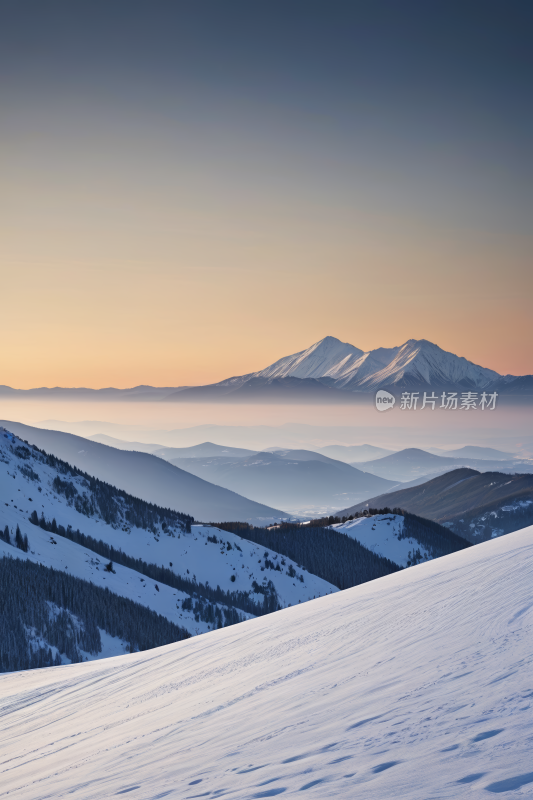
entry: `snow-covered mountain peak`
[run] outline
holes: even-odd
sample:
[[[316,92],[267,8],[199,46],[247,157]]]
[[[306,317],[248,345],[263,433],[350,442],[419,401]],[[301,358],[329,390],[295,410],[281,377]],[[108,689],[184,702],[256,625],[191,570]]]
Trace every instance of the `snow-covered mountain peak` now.
[[[319,378],[330,375],[335,378],[335,374],[364,355],[363,351],[348,343],[344,343],[332,336],[327,336],[307,349],[298,353],[284,357],[261,371],[254,373],[254,377],[265,378],[282,378],[286,377],[307,378]]]
[[[283,378],[316,379],[335,387],[358,391],[373,391],[383,386],[395,386],[402,388],[421,384],[436,387],[458,385],[468,388],[483,389],[501,378],[497,372],[474,364],[466,359],[444,350],[426,339],[410,339],[400,346],[389,348],[382,347],[365,352],[350,344],[342,342],[334,337],[328,336],[303,351],[284,357],[262,370],[240,378],[241,382],[253,378],[260,378],[269,380]]]
[[[464,358],[451,353],[424,339],[420,340],[411,339],[401,346],[392,360],[380,370],[363,381],[362,386],[374,389],[384,385],[419,383],[437,387],[443,385],[460,384],[477,388],[483,388],[500,377],[495,371],[476,365]]]

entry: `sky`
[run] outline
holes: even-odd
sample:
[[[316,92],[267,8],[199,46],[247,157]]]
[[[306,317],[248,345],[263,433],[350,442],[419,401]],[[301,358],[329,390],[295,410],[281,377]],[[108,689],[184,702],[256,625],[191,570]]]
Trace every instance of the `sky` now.
[[[439,2],[273,0],[261,3],[208,0],[77,2],[0,0],[0,336],[0,383],[16,387],[73,386],[196,385],[255,371],[330,334],[365,350],[422,338],[503,374],[532,374],[533,107],[531,103],[533,6],[528,0]]]

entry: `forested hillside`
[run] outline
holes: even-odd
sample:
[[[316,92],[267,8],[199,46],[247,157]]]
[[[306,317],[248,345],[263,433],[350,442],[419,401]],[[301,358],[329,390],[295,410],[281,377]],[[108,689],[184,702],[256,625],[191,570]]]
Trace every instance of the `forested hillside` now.
[[[191,637],[187,631],[138,603],[117,595],[112,592],[58,570],[16,558],[2,557],[0,563],[0,672],[7,672],[84,661],[86,654],[97,655],[102,651],[101,630],[128,643],[130,652],[148,649]]]
[[[220,627],[240,621],[244,618],[236,609],[258,616],[280,609],[277,592],[271,580],[252,593],[248,591],[223,591],[218,584],[216,588],[209,585],[176,573],[171,569],[131,556],[107,543],[85,534],[78,529],[74,531],[70,526],[66,529],[54,519],[50,522],[41,514],[40,520],[35,509],[29,519],[32,524],[54,534],[70,540],[113,562],[123,565],[166,585],[180,590],[201,601],[204,608],[211,603],[221,603],[225,605],[221,617],[219,609],[209,611],[209,616],[215,615],[222,620]],[[262,596],[262,601],[256,602],[253,598],[253,594]],[[218,544],[216,537],[211,537],[211,541]],[[240,547],[236,545],[237,550],[241,551]]]
[[[397,571],[400,567],[389,560],[375,554],[342,532],[327,528],[285,524],[271,529],[259,528],[237,523],[217,523],[219,528],[237,533],[265,548],[264,563],[270,569],[268,551],[271,550],[289,557],[306,570],[315,574],[343,590]]]
[[[416,540],[431,553],[432,558],[440,557],[466,548],[472,545],[463,538],[454,533],[447,528],[431,520],[426,519],[411,513],[404,511],[402,513],[404,521],[403,531],[400,538],[412,538]]]
[[[443,526],[396,508],[392,510],[385,508],[356,513],[348,518],[329,517],[313,521],[308,525],[293,525],[285,524],[268,529],[256,528],[238,523],[219,523],[220,528],[237,531],[243,536],[261,545],[289,556],[308,570],[314,572],[342,589],[357,585],[405,567],[413,566],[418,563],[452,553],[470,546],[464,539]],[[269,560],[265,552],[265,565]]]
[[[133,526],[150,530],[155,533],[162,531],[190,530],[190,526],[194,519],[189,515],[169,509],[164,509],[133,496],[90,475],[60,459],[32,445],[14,442],[12,453],[25,463],[18,464],[18,469],[22,475],[36,484],[36,491],[40,490],[41,476],[34,468],[36,463],[49,467],[57,473],[52,482],[52,487],[57,494],[64,496],[68,504],[87,517],[99,516],[105,523],[115,527],[131,528]]]

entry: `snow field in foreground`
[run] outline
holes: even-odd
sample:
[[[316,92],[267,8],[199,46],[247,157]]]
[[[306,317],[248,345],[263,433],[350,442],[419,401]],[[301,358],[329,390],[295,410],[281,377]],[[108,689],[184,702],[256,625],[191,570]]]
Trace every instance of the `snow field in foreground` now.
[[[446,798],[533,797],[533,644],[533,527],[342,592],[163,648],[101,661],[0,676],[2,712],[0,796],[27,798],[105,798],[127,793],[128,798],[260,798],[281,795],[324,798]]]

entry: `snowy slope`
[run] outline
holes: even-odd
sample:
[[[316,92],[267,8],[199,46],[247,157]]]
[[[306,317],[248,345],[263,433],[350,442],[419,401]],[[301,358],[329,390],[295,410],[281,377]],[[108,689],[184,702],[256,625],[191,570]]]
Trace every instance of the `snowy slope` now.
[[[21,531],[27,533],[31,549],[26,553],[0,540],[0,559],[3,555],[27,560],[60,570],[68,570],[69,574],[110,590],[114,593],[140,603],[186,629],[193,635],[204,633],[209,629],[207,623],[200,621],[196,623],[193,612],[181,610],[181,602],[190,595],[143,576],[139,573],[115,563],[113,567],[115,574],[105,571],[105,567],[108,561],[93,552],[59,536],[51,534],[29,524],[25,526],[20,525]],[[156,582],[159,589],[155,590]]]
[[[368,517],[363,517],[341,524],[331,526],[355,539],[366,548],[379,555],[389,559],[400,566],[406,567],[414,550],[420,549],[423,560],[431,560],[431,554],[414,538],[399,539],[398,536],[403,532],[404,520],[402,516],[391,514],[385,514]]]
[[[126,795],[132,800],[161,798],[230,797],[239,800],[277,796],[379,800],[413,800],[533,796],[531,744],[533,733],[533,601],[531,585],[533,566],[533,528],[528,529],[307,604],[159,649],[98,662],[0,676],[2,713],[0,794],[22,800],[72,797],[90,799]]]
[[[76,576],[90,580],[97,579],[120,594],[139,600],[139,579],[130,577],[131,570],[115,565],[117,576],[104,575],[92,565],[85,549],[56,535],[52,537],[58,545],[50,544],[50,534],[29,522],[29,517],[34,509],[48,521],[55,518],[58,523],[105,542],[133,557],[171,569],[175,573],[215,587],[219,585],[225,591],[252,591],[255,580],[260,586],[265,579],[271,580],[277,591],[280,604],[286,606],[339,590],[331,584],[301,569],[291,560],[273,553],[268,554],[269,561],[280,564],[281,571],[264,568],[265,549],[234,534],[201,525],[193,525],[190,534],[178,526],[164,531],[159,527],[154,531],[136,527],[125,523],[120,526],[109,525],[97,514],[89,518],[78,511],[53,489],[52,483],[58,471],[32,457],[30,461],[16,455],[15,448],[25,446],[17,437],[7,438],[0,436],[0,524],[3,529],[6,524],[14,533],[17,523],[23,535],[27,533],[33,554],[28,555],[45,566],[66,567]],[[145,589],[141,595],[141,603],[150,593],[150,601],[145,604],[195,633],[207,630],[207,624],[196,623],[190,614],[176,617],[176,601],[186,596],[168,587],[158,593]],[[83,479],[68,477],[81,494],[86,491]],[[29,465],[40,480],[32,480],[22,473]],[[304,580],[289,577],[288,570],[291,565]],[[5,545],[10,555],[23,555],[16,548]],[[223,541],[224,545],[208,542],[209,535]],[[259,603],[264,596],[253,592],[253,599]],[[148,586],[155,583],[147,579]]]

